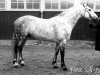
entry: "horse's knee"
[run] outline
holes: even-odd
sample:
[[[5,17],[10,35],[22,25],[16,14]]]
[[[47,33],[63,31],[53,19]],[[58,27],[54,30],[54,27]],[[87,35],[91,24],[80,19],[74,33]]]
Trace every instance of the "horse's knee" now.
[[[65,50],[65,46],[61,46],[61,50],[64,51]]]
[[[65,47],[63,46],[61,46],[60,49],[61,61],[64,61],[65,51]]]

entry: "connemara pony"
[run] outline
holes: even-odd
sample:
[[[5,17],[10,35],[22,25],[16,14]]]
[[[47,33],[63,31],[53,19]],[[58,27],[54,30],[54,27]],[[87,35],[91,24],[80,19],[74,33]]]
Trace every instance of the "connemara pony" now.
[[[68,39],[69,41],[71,34],[71,33],[78,20],[82,17],[84,17],[90,20],[95,19],[99,18],[98,17],[93,11],[90,7],[87,6],[87,4],[79,4],[77,5],[76,5],[68,9],[67,9],[58,15],[49,19],[43,19],[33,16],[29,15],[23,16],[17,19],[14,23],[13,41],[13,50],[14,58],[13,63],[14,67],[24,66],[24,61],[22,56],[22,52],[23,46],[24,46],[27,39],[28,38],[32,37],[36,40],[41,40],[48,41],[56,43],[54,58],[53,59],[52,64],[54,68],[57,68],[57,56],[60,51],[61,59],[61,67],[63,70],[67,70],[66,66],[65,65],[64,59],[65,53],[65,46]],[[18,56],[16,55],[19,55],[19,59],[17,59]]]

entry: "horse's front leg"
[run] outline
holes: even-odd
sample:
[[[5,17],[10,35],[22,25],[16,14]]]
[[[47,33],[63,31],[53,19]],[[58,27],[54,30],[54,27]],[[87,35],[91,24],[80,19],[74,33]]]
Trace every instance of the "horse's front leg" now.
[[[64,59],[65,55],[65,51],[66,39],[64,39],[60,44],[60,49],[61,61],[61,66],[63,70],[67,70]]]
[[[65,56],[65,46],[61,46],[60,50],[61,58],[61,66],[63,70],[67,70],[67,68],[65,64],[64,58]]]
[[[56,43],[55,52],[54,57],[52,63],[52,64],[54,68],[58,68],[57,63],[57,56],[59,52],[59,43]]]

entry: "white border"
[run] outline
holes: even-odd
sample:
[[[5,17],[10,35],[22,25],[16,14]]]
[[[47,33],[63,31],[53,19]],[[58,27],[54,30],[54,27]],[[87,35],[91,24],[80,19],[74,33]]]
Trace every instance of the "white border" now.
[[[26,8],[26,0],[24,0],[24,9],[11,9],[11,0],[5,0],[5,8],[4,9],[0,9],[0,11],[41,11],[41,5],[40,5],[40,9],[28,9]],[[61,0],[58,0],[59,3],[58,3],[58,9],[45,9],[43,11],[63,11],[67,9],[60,9],[61,6],[60,3]],[[100,10],[96,9],[96,0],[93,0],[93,9],[95,12],[100,12]],[[44,8],[45,8],[45,5],[44,5]],[[41,3],[40,3],[41,4]],[[45,4],[45,3],[44,4]]]

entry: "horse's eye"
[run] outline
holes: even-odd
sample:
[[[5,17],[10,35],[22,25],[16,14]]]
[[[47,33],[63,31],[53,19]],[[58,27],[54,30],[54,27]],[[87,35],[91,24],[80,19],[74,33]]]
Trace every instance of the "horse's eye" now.
[[[91,11],[91,9],[87,9],[90,11]]]

